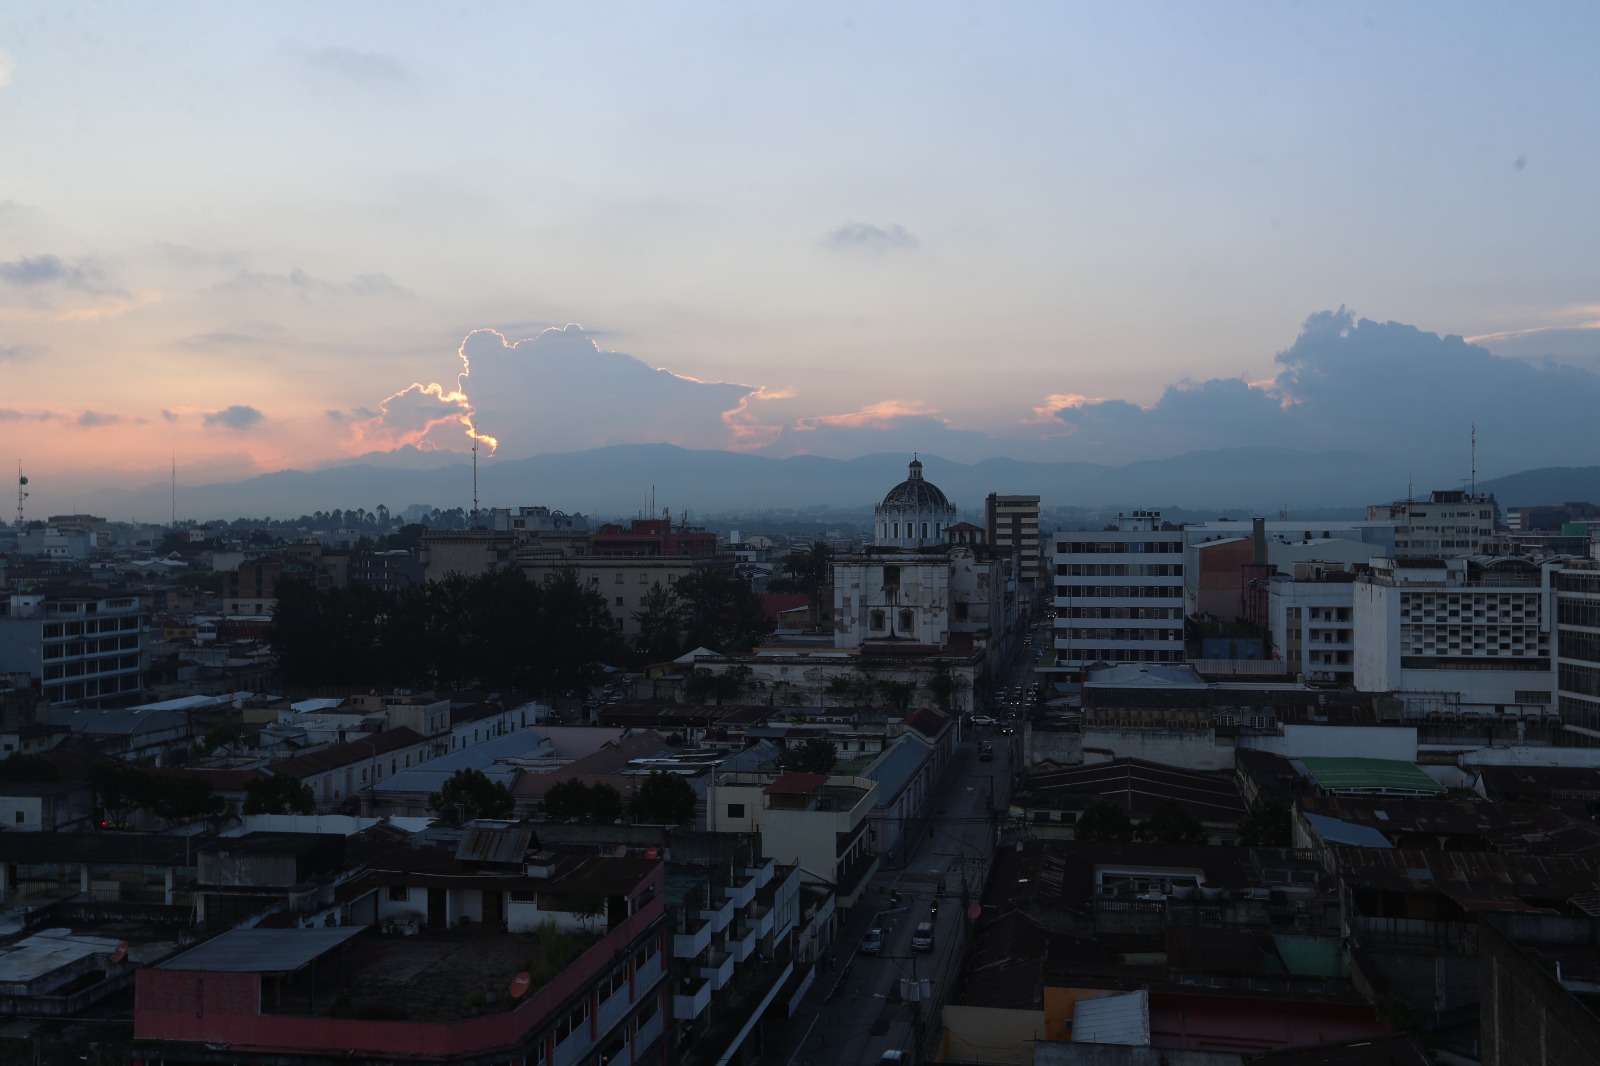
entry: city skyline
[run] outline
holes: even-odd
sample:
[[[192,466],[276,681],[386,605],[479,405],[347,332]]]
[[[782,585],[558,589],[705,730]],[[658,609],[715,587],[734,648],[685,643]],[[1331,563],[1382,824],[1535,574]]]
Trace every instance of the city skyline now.
[[[1465,475],[1468,432],[1478,424],[1486,476],[1564,461],[1548,427],[1579,418],[1600,396],[1600,311],[1593,260],[1600,154],[1585,72],[1600,22],[1588,7],[1291,10],[1270,5],[1087,7],[722,7],[412,10],[284,4],[251,11],[172,3],[151,11],[21,3],[0,18],[0,136],[28,147],[0,177],[0,439],[34,477],[40,510],[62,509],[101,486],[162,479],[173,461],[185,485],[323,465],[408,445],[466,453],[470,418],[486,461],[632,442],[837,457],[917,448],[966,462],[992,456],[1108,463],[1255,443],[1407,455],[1422,483]]]

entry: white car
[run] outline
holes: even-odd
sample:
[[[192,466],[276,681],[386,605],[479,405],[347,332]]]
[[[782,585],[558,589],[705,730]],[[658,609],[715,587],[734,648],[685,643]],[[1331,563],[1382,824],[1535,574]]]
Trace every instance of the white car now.
[[[997,719],[987,715],[977,715],[972,717],[971,722],[975,725],[993,725],[997,724]]]

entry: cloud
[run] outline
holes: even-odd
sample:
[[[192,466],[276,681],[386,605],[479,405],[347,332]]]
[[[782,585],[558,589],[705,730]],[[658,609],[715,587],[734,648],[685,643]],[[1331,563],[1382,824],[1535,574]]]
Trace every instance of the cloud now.
[[[85,428],[91,428],[119,424],[127,420],[121,415],[103,413],[85,409],[76,419],[76,425]]]
[[[358,275],[345,283],[316,277],[297,267],[283,274],[239,269],[228,279],[215,286],[214,291],[225,294],[273,295],[310,303],[330,298],[355,297],[403,297],[412,295],[385,273],[367,273]]]
[[[233,405],[221,410],[210,412],[204,415],[202,422],[206,428],[222,428],[235,431],[242,431],[253,427],[262,421],[265,416],[257,409],[247,405]]]
[[[285,329],[273,326],[261,326],[254,330],[220,330],[188,336],[177,341],[177,346],[192,350],[207,351],[223,348],[287,347],[290,343]]]
[[[17,343],[19,344],[0,345],[0,361],[19,361],[32,358],[47,351],[46,347],[42,345]]]
[[[173,423],[179,421],[181,417],[179,413],[169,409],[162,409],[160,413],[163,420],[169,423]]]
[[[383,53],[362,51],[344,47],[326,47],[309,52],[304,58],[305,66],[315,74],[333,75],[358,84],[374,85],[410,86],[417,80],[415,74],[399,60]]]
[[[583,326],[569,325],[514,342],[498,331],[483,328],[468,334],[456,353],[456,374],[442,382],[414,382],[383,399],[375,416],[353,421],[345,449],[355,454],[410,445],[423,449],[470,450],[474,436],[493,453],[520,456],[621,443],[671,441],[690,447],[725,447],[737,434],[738,410],[758,388],[749,385],[701,381],[649,365],[629,355],[600,349]]]
[[[814,430],[820,427],[884,427],[898,419],[935,417],[937,413],[917,403],[897,400],[886,400],[867,405],[853,412],[838,414],[804,417],[796,421],[795,428],[803,431]]]
[[[32,257],[25,256],[14,260],[0,262],[0,281],[15,287],[24,288],[51,286],[86,292],[103,292],[108,290],[104,283],[103,271],[91,261],[85,260],[75,264],[68,264],[55,255],[48,254]]]
[[[16,67],[16,61],[14,55],[5,49],[0,47],[0,89],[9,86],[13,80]]]
[[[0,422],[47,422],[60,420],[61,416],[57,412],[43,411],[26,411],[10,408],[0,408]]]
[[[902,226],[894,223],[884,227],[862,222],[848,222],[829,232],[822,240],[822,244],[831,250],[847,252],[873,252],[906,251],[913,249],[919,244],[917,238]]]

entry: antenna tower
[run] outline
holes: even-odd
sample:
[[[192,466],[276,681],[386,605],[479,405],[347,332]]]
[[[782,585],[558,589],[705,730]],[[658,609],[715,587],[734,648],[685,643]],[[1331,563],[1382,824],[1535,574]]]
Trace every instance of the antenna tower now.
[[[478,490],[478,441],[474,436],[472,449],[473,465],[473,498],[470,522],[470,529],[478,530],[479,507]]]
[[[175,448],[172,454],[171,477],[171,523],[175,528],[176,524],[176,480],[175,457]]]
[[[24,527],[24,502],[28,497],[27,487],[29,483],[28,477],[23,474],[21,461],[18,459],[18,491],[16,524],[19,535]]]
[[[1471,464],[1470,468],[1471,480],[1471,497],[1476,498],[1477,494],[1476,489],[1476,425],[1474,421],[1471,426]]]

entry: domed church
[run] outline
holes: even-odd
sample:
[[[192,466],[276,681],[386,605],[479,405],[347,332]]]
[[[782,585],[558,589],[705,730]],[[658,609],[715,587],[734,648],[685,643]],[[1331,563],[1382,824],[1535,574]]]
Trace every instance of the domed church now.
[[[956,507],[951,504],[943,491],[923,478],[923,466],[915,455],[909,465],[907,478],[890,490],[875,508],[875,546],[909,549],[944,547],[948,544],[947,530],[959,521]]]

